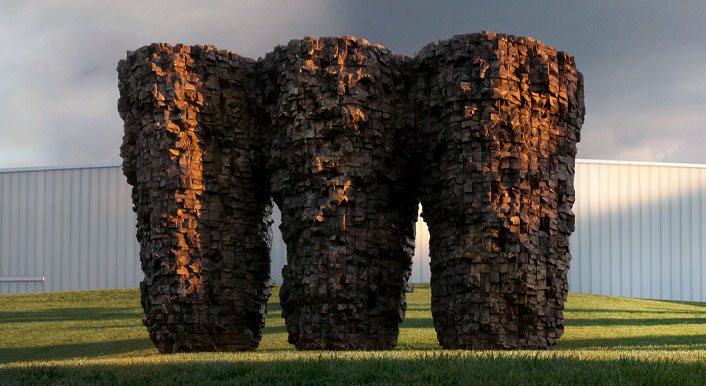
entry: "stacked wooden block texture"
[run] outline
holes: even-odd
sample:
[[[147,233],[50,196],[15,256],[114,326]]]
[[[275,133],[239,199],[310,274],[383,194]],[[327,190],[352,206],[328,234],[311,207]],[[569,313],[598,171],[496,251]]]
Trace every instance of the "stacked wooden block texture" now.
[[[404,81],[403,67],[409,59],[395,55],[385,48],[350,37],[295,40],[267,55],[261,65],[267,123],[270,141],[269,166],[273,198],[282,212],[282,234],[288,250],[288,263],[283,270],[284,283],[280,292],[282,314],[286,321],[290,342],[303,349],[384,349],[396,346],[399,325],[406,309],[405,296],[414,248],[414,228],[417,217],[416,171],[408,166],[412,154],[413,115],[407,108],[408,88]]]
[[[426,47],[415,58],[415,95],[422,167],[421,200],[424,218],[430,229],[432,312],[440,344],[449,348],[495,349],[552,347],[563,331],[563,308],[568,290],[567,276],[569,265],[568,237],[575,227],[571,209],[574,199],[573,177],[576,146],[584,114],[582,76],[576,70],[572,57],[532,39],[489,33],[458,36]]]
[[[141,246],[140,257],[145,278],[141,284],[142,304],[146,314],[144,322],[160,352],[254,350],[262,337],[267,301],[271,293],[269,217],[271,206],[266,176],[252,109],[256,99],[253,74],[255,62],[231,52],[217,50],[213,47],[153,44],[132,52],[118,65],[120,94],[119,111],[125,123],[125,134],[121,154],[124,160],[123,171],[133,188],[133,201],[138,220],[137,236]]]
[[[143,270],[142,300],[151,337],[162,352],[201,350],[240,350],[256,348],[261,336],[270,289],[268,252],[271,199],[282,209],[282,233],[289,253],[280,298],[290,340],[299,349],[389,349],[396,345],[399,326],[404,317],[418,204],[421,200],[431,236],[432,312],[440,344],[448,348],[550,348],[562,334],[569,262],[568,237],[573,230],[574,160],[584,113],[582,78],[570,56],[534,40],[501,34],[482,33],[457,36],[426,47],[413,58],[396,55],[386,48],[350,37],[294,40],[255,61],[213,47],[154,44],[130,53],[118,66],[121,96],[118,107],[124,120],[123,169],[133,189]]]

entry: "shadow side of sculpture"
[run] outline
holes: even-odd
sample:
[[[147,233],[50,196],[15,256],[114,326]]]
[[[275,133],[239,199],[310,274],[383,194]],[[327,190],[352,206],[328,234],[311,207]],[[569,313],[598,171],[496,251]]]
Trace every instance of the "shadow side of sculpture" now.
[[[461,35],[426,47],[413,58],[393,54],[389,49],[350,37],[295,40],[256,61],[214,47],[153,44],[132,52],[118,65],[120,94],[119,111],[125,123],[123,169],[132,187],[145,280],[141,284],[145,323],[160,352],[255,349],[261,339],[267,300],[271,292],[268,255],[271,197],[282,210],[282,233],[288,252],[280,298],[290,340],[299,349],[393,349],[405,310],[418,204],[421,199],[430,232],[432,311],[439,340],[443,347],[480,349],[551,348],[563,331],[563,303],[567,296],[568,237],[573,230],[573,176],[576,145],[584,115],[582,78],[571,57],[531,39],[491,33]]]
[[[406,310],[405,296],[414,246],[414,228],[417,217],[416,171],[408,167],[412,153],[410,143],[413,120],[406,107],[408,89],[405,85],[402,65],[405,61],[384,48],[351,38],[324,38],[295,41],[268,54],[261,63],[266,132],[269,139],[269,166],[273,199],[282,211],[282,234],[288,250],[287,264],[284,268],[280,300],[291,343],[302,349],[384,349],[396,346],[399,326]]]

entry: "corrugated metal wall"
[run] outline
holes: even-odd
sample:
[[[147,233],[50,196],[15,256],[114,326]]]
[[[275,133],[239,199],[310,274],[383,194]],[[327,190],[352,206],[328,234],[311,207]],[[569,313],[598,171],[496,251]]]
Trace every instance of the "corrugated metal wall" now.
[[[574,208],[576,216],[576,231],[570,239],[573,258],[569,275],[570,290],[574,292],[669,300],[706,301],[706,242],[706,167],[697,165],[674,166],[639,164],[620,164],[585,161],[577,164],[575,182],[577,198]]]
[[[138,256],[139,251],[135,236],[135,215],[131,209],[130,189],[123,176],[119,167],[102,167],[70,168],[54,170],[34,170],[4,171],[0,173],[0,293],[10,293],[135,287],[142,276]],[[38,281],[43,275],[44,281]]]
[[[576,168],[576,231],[571,239],[573,259],[569,276],[570,290],[574,292],[662,299],[706,301],[706,285],[701,284],[706,275],[706,171],[706,166],[607,162],[580,160]],[[0,293],[136,287],[142,277],[138,257],[139,247],[134,235],[135,216],[131,209],[130,191],[118,166],[104,167],[0,172]],[[429,278],[429,232],[422,220],[417,225],[417,247],[413,260],[412,282],[427,282]],[[278,228],[280,213],[276,207],[273,213],[272,277],[278,282],[282,281],[281,268],[286,262],[286,249]],[[5,282],[3,278],[44,277],[46,282]]]

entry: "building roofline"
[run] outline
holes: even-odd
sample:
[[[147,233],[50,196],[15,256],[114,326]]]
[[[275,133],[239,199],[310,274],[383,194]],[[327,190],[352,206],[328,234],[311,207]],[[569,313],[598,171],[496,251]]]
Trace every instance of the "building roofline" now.
[[[706,169],[706,164],[677,163],[661,162],[624,161],[616,160],[577,159],[576,160],[576,164],[597,164],[614,165],[637,166],[677,167]],[[88,169],[114,167],[118,167],[122,166],[122,163],[100,163],[98,164],[66,165],[52,166],[29,167],[9,168],[0,168],[0,173],[21,172],[48,171],[82,169]]]
[[[695,168],[706,169],[706,164],[677,163],[661,162],[653,162],[631,161],[607,160],[583,159],[576,159],[576,164],[599,164],[614,165],[637,166],[645,166],[668,167]]]
[[[81,169],[90,169],[99,168],[114,167],[118,167],[122,165],[121,163],[104,163],[100,164],[94,164],[72,165],[49,166],[31,167],[7,168],[0,168],[0,173],[21,172],[44,171],[66,170]]]

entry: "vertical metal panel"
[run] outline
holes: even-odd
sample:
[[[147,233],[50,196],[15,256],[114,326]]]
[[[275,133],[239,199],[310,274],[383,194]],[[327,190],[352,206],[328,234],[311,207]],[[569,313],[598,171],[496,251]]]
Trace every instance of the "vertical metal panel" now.
[[[80,268],[71,258],[72,254],[70,249],[72,237],[71,226],[71,208],[72,204],[71,199],[72,192],[71,190],[72,180],[71,171],[60,171],[60,176],[57,180],[61,190],[59,191],[61,202],[61,215],[60,219],[61,223],[60,227],[61,233],[57,247],[61,251],[56,259],[59,265],[61,276],[60,288],[68,290],[75,290],[79,288],[76,286],[77,280],[76,270]]]
[[[610,291],[611,284],[610,257],[610,253],[606,248],[610,246],[608,240],[610,236],[609,221],[609,216],[601,216],[593,219],[591,229],[595,231],[595,235],[597,238],[597,242],[593,244],[591,256],[593,256],[600,262],[594,271],[594,279],[597,284],[597,288],[600,288],[601,292]],[[601,192],[605,190],[609,184],[607,180],[607,169],[604,164],[600,168],[596,168],[594,177],[597,183],[591,184],[592,188],[597,192]],[[592,203],[594,212],[598,213],[607,212],[608,200],[596,195]]]
[[[42,272],[45,277],[45,282],[37,285],[37,291],[50,291],[51,287],[50,282],[47,282],[48,275],[51,262],[47,257],[53,246],[52,241],[53,233],[51,223],[53,216],[53,182],[51,173],[44,172],[40,172],[44,187],[43,194],[39,196],[42,201],[44,209],[43,228],[42,234],[37,236],[42,238],[42,249],[37,253],[42,253],[37,256],[39,263],[37,272]]]
[[[655,283],[651,283],[651,265],[652,255],[650,247],[651,221],[651,206],[652,202],[649,185],[649,168],[641,167],[635,167],[639,173],[639,184],[636,189],[639,193],[639,216],[640,230],[639,234],[640,240],[640,250],[641,252],[637,258],[636,275],[641,278],[638,284],[638,291],[639,297],[647,298],[651,297],[651,288]]]
[[[679,169],[679,174],[680,190],[679,194],[681,215],[680,214],[681,224],[680,240],[681,246],[681,271],[682,299],[687,300],[693,300],[692,294],[691,277],[690,273],[691,267],[691,244],[689,240],[690,232],[690,219],[691,213],[690,192],[691,189],[688,176],[688,170],[684,169]]]
[[[39,199],[41,194],[43,194],[43,179],[39,172],[29,175],[29,184],[33,187],[28,195],[28,200],[30,207],[30,216],[31,222],[28,231],[31,236],[27,238],[29,243],[28,250],[29,253],[28,260],[30,264],[27,269],[28,273],[36,272],[41,269],[41,262],[40,255],[42,248],[42,237],[37,236],[43,234],[43,208],[42,201]],[[37,292],[37,282],[27,282],[28,287],[26,291]]]
[[[581,246],[577,250],[573,250],[573,265],[580,265],[582,269],[576,270],[571,270],[568,272],[577,272],[577,277],[579,277],[581,285],[586,288],[590,288],[591,278],[591,270],[588,264],[591,261],[589,256],[591,244],[590,235],[590,216],[576,217],[576,222],[578,226],[574,232],[578,232],[578,237],[574,237]],[[579,184],[575,184],[575,189],[585,192],[588,188],[588,169],[585,165],[577,165],[575,177]],[[590,212],[589,200],[577,200],[575,204],[574,211],[581,207],[584,212]]]
[[[682,299],[681,276],[681,245],[680,241],[681,229],[681,223],[679,217],[681,213],[680,207],[679,188],[678,169],[675,173],[670,173],[669,180],[670,192],[669,190],[670,212],[669,222],[670,226],[670,255],[672,258],[670,263],[672,267],[671,272],[670,286],[672,291],[672,299]]]
[[[19,198],[21,190],[20,185],[20,175],[13,175],[11,178],[11,187],[10,199],[11,203],[10,214],[10,221],[11,227],[9,231],[10,233],[10,255],[12,257],[10,264],[10,269],[11,275],[15,275],[19,276],[19,263],[23,257],[19,255],[19,245],[20,245],[18,229],[20,225],[20,213]],[[17,283],[10,283],[10,292],[18,292]]]
[[[628,201],[622,204],[627,204],[629,211],[630,246],[630,262],[629,266],[630,272],[630,291],[627,296],[636,297],[640,297],[640,288],[639,271],[641,259],[641,220],[640,205],[630,205],[630,203],[640,202],[639,181],[639,172],[635,166],[629,166],[629,197]],[[595,213],[594,216],[600,218],[602,213]],[[598,293],[605,294],[604,290]]]
[[[660,214],[659,221],[660,225],[660,266],[661,270],[660,281],[660,292],[664,299],[673,299],[672,290],[670,285],[671,279],[671,270],[672,266],[668,259],[671,249],[671,243],[670,226],[661,226],[667,224],[670,218],[670,204],[668,198],[670,194],[669,171],[667,168],[659,168],[659,196],[661,199],[659,200]]]
[[[66,227],[64,223],[66,216],[64,197],[64,185],[63,181],[65,180],[63,171],[52,173],[53,175],[55,193],[54,200],[54,222],[53,227],[54,231],[53,240],[53,245],[51,249],[51,254],[44,258],[50,258],[52,262],[52,269],[49,273],[53,280],[53,291],[67,290],[68,286],[64,287],[64,281],[69,282],[64,280],[66,273],[65,268],[69,264],[62,264],[64,251],[64,239]]]
[[[27,174],[27,189],[26,193],[27,217],[27,225],[25,231],[28,233],[25,235],[26,245],[25,265],[23,275],[28,276],[37,270],[37,253],[36,251],[37,241],[35,236],[37,232],[37,225],[40,214],[37,210],[37,195],[39,187],[37,183],[37,173]],[[24,286],[21,290],[23,292],[34,292],[35,282],[23,282]]]
[[[659,193],[660,195],[660,174],[658,168],[649,168],[649,185],[648,189],[651,195],[650,204],[650,209],[651,217],[648,249],[650,250],[652,259],[649,261],[650,269],[650,274],[649,278],[650,288],[650,297],[655,298],[661,296],[661,289],[662,285],[660,272],[661,268],[662,251],[661,242],[661,215]]]
[[[125,283],[126,277],[125,266],[119,261],[118,244],[118,237],[117,233],[118,227],[117,221],[118,217],[118,202],[117,197],[119,180],[118,177],[118,170],[114,168],[105,169],[108,181],[108,200],[109,206],[106,218],[110,220],[107,223],[107,227],[108,247],[110,252],[108,255],[115,265],[115,273],[113,279],[116,286],[120,283]]]
[[[611,292],[615,292],[620,291],[623,283],[622,279],[621,260],[621,242],[620,231],[621,227],[620,207],[620,193],[619,189],[609,188],[609,204],[608,211],[610,219],[609,240],[610,259]],[[608,183],[619,179],[619,171],[613,168],[608,167]]]
[[[706,299],[706,284],[701,283],[706,279],[706,236],[704,233],[706,230],[706,188],[702,188],[697,194],[699,194],[700,208],[700,220],[701,228],[695,231],[701,232],[699,236],[701,248],[700,247],[701,255],[700,263],[701,265],[701,271],[700,275],[701,289],[700,299]],[[699,172],[699,186],[706,187],[706,173]]]
[[[596,291],[600,291],[601,285],[601,257],[598,251],[600,244],[596,242],[600,236],[599,232],[598,223],[600,216],[598,216],[598,195],[601,190],[599,184],[598,174],[601,168],[588,168],[588,179],[587,183],[588,189],[587,209],[588,217],[588,229],[589,235],[594,237],[589,238],[588,249],[585,253],[589,256],[589,261],[594,264],[587,265],[590,272],[589,276],[591,281],[588,287]]]
[[[620,228],[620,249],[619,258],[621,262],[620,266],[621,268],[620,274],[622,282],[620,289],[619,296],[630,296],[632,286],[631,285],[631,243],[630,232],[631,228],[629,223],[630,213],[630,206],[624,204],[630,200],[630,195],[629,184],[624,183],[622,184],[617,184],[620,200],[617,204],[619,208],[618,213]],[[619,181],[629,181],[630,171],[629,167],[619,168]],[[592,293],[590,288],[578,287],[577,292]],[[581,200],[585,193],[581,191],[576,191],[577,200]],[[575,214],[582,213],[578,218],[586,216],[581,212],[574,210]],[[589,258],[585,263],[586,267],[592,262]],[[590,239],[590,233],[585,235],[586,239]],[[585,165],[585,168],[593,167],[593,165]],[[573,286],[569,282],[570,290],[573,290]]]
[[[78,217],[78,227],[75,231],[79,233],[80,240],[78,249],[76,252],[79,261],[83,263],[80,267],[76,267],[80,272],[81,281],[85,280],[88,281],[88,288],[97,288],[93,286],[96,279],[92,274],[95,267],[97,267],[96,260],[89,257],[98,255],[89,249],[92,241],[92,228],[90,222],[93,217],[90,212],[91,198],[91,192],[92,184],[89,183],[91,176],[92,169],[81,169],[78,174],[79,181],[80,181],[77,194],[79,198]]]
[[[132,228],[125,227],[128,215],[132,213],[131,206],[127,204],[130,202],[130,190],[128,185],[122,182],[123,177],[119,168],[115,168],[115,173],[114,178],[116,182],[116,231],[115,235],[116,241],[116,258],[123,267],[122,274],[119,278],[118,282],[136,282],[134,272],[134,262],[137,258],[137,254],[127,254],[133,252],[133,248],[127,243],[129,234],[129,241],[136,242],[134,223],[132,224]]]
[[[18,200],[17,213],[18,211],[17,234],[17,249],[18,259],[16,269],[18,276],[27,276],[27,261],[28,257],[27,248],[27,235],[29,206],[27,202],[28,184],[28,178],[27,174],[20,174],[17,193]],[[22,292],[26,291],[26,283],[22,282],[17,282],[15,288],[15,292]]]
[[[10,276],[10,236],[9,232],[10,224],[10,174],[0,174],[0,229],[3,229],[0,233],[0,276]],[[9,293],[9,287],[10,283],[0,282],[0,293]]]
[[[690,223],[691,261],[691,270],[690,268],[691,278],[692,300],[701,298],[703,276],[701,276],[703,251],[701,249],[701,239],[704,235],[698,232],[705,230],[702,227],[703,220],[700,216],[701,212],[701,205],[699,187],[701,180],[697,169],[688,170],[690,180],[691,188],[689,192],[691,224]]]

